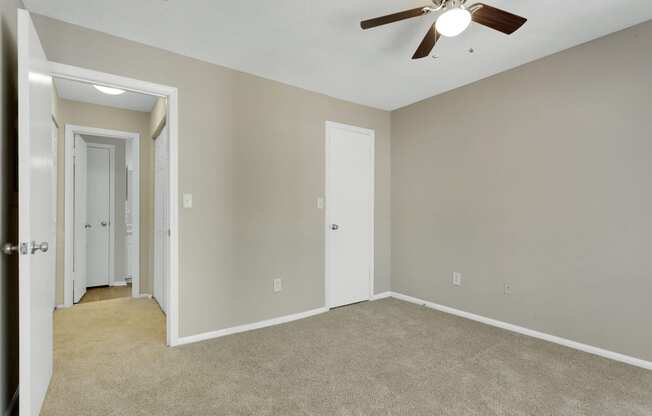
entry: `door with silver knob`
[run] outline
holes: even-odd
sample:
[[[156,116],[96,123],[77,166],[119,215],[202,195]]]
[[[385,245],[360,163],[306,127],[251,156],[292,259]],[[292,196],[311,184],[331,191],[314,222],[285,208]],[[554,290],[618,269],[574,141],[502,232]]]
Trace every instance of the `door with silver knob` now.
[[[53,91],[48,62],[35,28],[27,11],[19,8],[17,23],[17,41],[18,125],[18,239],[19,245],[14,242],[7,248],[14,256],[18,249],[18,341],[19,345],[18,358],[19,377],[18,412],[21,416],[34,416],[39,414],[51,378],[53,366],[53,324],[55,268],[54,254],[41,243],[49,241],[55,231],[52,215],[56,197],[53,179],[56,175],[52,142],[52,97]]]
[[[113,153],[111,148],[87,141],[87,173],[86,177],[87,207],[87,217],[86,222],[92,226],[86,230],[87,243],[86,284],[89,287],[108,285],[112,282],[111,272],[112,266],[111,261],[112,239],[111,220],[113,208],[112,193]]]
[[[80,135],[76,134],[74,138],[74,167],[73,171],[74,219],[73,244],[74,249],[72,263],[72,285],[66,285],[66,292],[64,295],[64,299],[67,304],[70,304],[70,296],[72,291],[72,302],[77,304],[86,293],[87,265],[87,241],[89,233],[93,226],[88,220],[87,211],[87,146],[85,141]]]
[[[326,218],[328,226],[326,233],[326,304],[330,307],[340,306],[369,299],[372,291],[373,259],[373,204],[374,140],[372,131],[334,123],[327,123],[326,130]]]

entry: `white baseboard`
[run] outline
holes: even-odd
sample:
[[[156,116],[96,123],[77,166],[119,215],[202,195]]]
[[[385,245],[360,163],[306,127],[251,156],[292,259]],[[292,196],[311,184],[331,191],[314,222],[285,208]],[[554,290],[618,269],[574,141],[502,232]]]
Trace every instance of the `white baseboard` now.
[[[55,305],[54,309],[56,310],[57,309],[62,309],[69,308],[66,305],[62,304],[57,304],[59,305]]]
[[[150,294],[138,294],[140,295],[133,297],[136,298],[145,298],[152,299],[152,295]]]
[[[4,416],[12,416],[13,413],[18,402],[19,388],[19,386],[17,386],[15,391],[7,407],[4,412]]]
[[[578,350],[650,370],[652,370],[652,362],[585,344],[523,327],[478,315],[435,303],[399,293],[391,292],[391,297],[431,308],[443,312],[479,322],[496,327],[547,341]]]
[[[392,296],[392,292],[388,291],[387,292],[377,293],[379,294],[374,294],[371,298],[372,301],[387,298]]]
[[[113,281],[115,282],[111,282],[110,285],[111,287],[126,286],[127,286],[127,282],[125,281]]]
[[[257,329],[268,327],[306,318],[312,316],[326,312],[330,309],[329,308],[323,307],[299,313],[284,316],[252,323],[199,334],[188,336],[178,338],[174,346],[192,343],[216,338]]]

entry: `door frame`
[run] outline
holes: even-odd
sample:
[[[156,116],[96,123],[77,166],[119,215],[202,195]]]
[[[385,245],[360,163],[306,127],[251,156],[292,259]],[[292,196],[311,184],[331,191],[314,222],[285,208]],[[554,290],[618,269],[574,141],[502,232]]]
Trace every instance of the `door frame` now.
[[[109,221],[109,269],[108,274],[109,278],[108,285],[113,286],[116,280],[115,271],[115,220],[116,216],[115,207],[115,189],[116,185],[115,156],[115,145],[97,143],[87,142],[87,149],[90,148],[109,149],[109,178],[110,182],[109,189],[109,204],[110,208]]]
[[[57,238],[58,230],[57,226],[58,218],[58,203],[57,199],[58,191],[58,157],[59,133],[60,125],[52,110],[51,121],[52,119],[52,133],[53,165],[53,170],[55,173],[52,178],[53,185],[53,189],[55,193],[54,199],[53,216],[53,222],[54,224],[53,229],[52,244],[50,245],[50,249],[55,260],[55,277],[56,279],[57,268],[56,264],[58,256],[58,252],[59,248],[57,244]],[[53,305],[56,305],[56,280],[52,290],[52,295]]]
[[[74,135],[102,137],[131,141],[134,149],[135,185],[135,194],[139,196],[139,178],[140,174],[139,151],[140,134],[129,132],[65,124],[65,146],[64,151],[65,161],[64,184],[64,267],[64,307],[71,307],[73,303],[73,284],[74,278],[73,263],[74,243],[73,239],[74,231],[74,202],[73,185],[74,181],[73,168]],[[111,211],[109,275],[110,284],[115,281],[114,270],[115,230],[115,147],[110,145],[105,145],[93,143],[87,143],[88,146],[103,147],[110,147],[114,149],[111,159],[111,195],[112,207]],[[134,238],[139,248],[140,234],[140,215],[136,215],[134,221]],[[139,272],[132,280],[132,296],[136,297],[140,295],[139,279]],[[139,212],[140,203],[137,197],[134,202],[136,212]],[[141,257],[137,256],[138,271]]]
[[[169,142],[169,168],[170,172],[169,195],[170,199],[169,218],[171,232],[169,245],[170,249],[168,291],[168,312],[166,316],[166,345],[171,346],[179,345],[179,216],[178,203],[179,199],[178,180],[179,169],[178,162],[178,91],[176,87],[153,83],[69,65],[58,63],[50,61],[51,76],[133,91],[166,98],[167,100],[166,119],[168,124]]]
[[[374,268],[375,250],[375,174],[375,131],[373,130],[326,120],[325,125],[325,195],[325,217],[324,228],[325,238],[324,292],[324,304],[326,308],[331,308],[331,299],[329,298],[330,276],[329,272],[330,254],[329,246],[330,242],[330,237],[329,226],[331,222],[329,212],[329,202],[331,194],[331,190],[329,186],[329,174],[330,138],[331,131],[335,129],[342,129],[362,134],[367,135],[371,138],[372,145],[371,149],[370,178],[370,196],[369,213],[371,220],[370,234],[368,237],[370,241],[369,266],[369,289],[368,300],[372,299],[374,291],[374,280],[375,272]]]
[[[170,145],[167,121],[163,119],[163,127],[159,130],[157,135],[152,138],[154,142],[154,161],[153,165],[154,171],[154,199],[153,203],[154,211],[153,244],[153,263],[151,267],[152,272],[155,274],[152,279],[152,295],[163,312],[166,313],[167,305],[167,294],[165,291],[166,279],[162,278],[161,283],[162,287],[160,288],[163,299],[159,299],[156,295],[157,287],[157,270],[159,266],[158,260],[158,256],[163,254],[158,249],[164,248],[160,246],[159,240],[157,232],[157,228],[162,206],[156,194],[158,175],[158,141],[162,134],[168,135],[167,140],[167,154],[168,160],[166,161],[169,172],[169,149]],[[169,256],[169,236],[166,242]],[[169,225],[169,212],[167,224]],[[169,270],[168,275],[169,278]]]

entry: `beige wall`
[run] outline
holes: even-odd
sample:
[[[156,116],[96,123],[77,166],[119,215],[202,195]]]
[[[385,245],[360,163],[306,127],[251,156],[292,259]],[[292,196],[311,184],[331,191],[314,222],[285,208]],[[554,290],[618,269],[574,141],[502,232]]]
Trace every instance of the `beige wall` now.
[[[17,149],[17,84],[16,31],[17,9],[23,7],[21,0],[1,0],[0,5],[0,244],[17,241],[17,182],[16,171]],[[0,413],[4,413],[18,386],[18,255],[8,256],[0,254]]]
[[[140,133],[140,188],[141,192],[140,211],[140,285],[141,293],[152,293],[151,263],[150,258],[153,254],[153,185],[153,143],[149,136],[150,114],[60,99],[58,109],[58,119],[60,127],[58,144],[57,241],[57,271],[56,300],[57,304],[63,304],[64,242],[65,219],[64,207],[65,165],[65,125],[68,124]],[[124,276],[124,258],[120,259],[118,249],[124,254],[124,246],[118,241],[120,231],[124,232],[124,204],[122,204],[122,211],[116,210],[116,220],[120,222],[116,228],[116,261],[120,263],[122,268],[116,268],[116,275],[121,269]],[[124,178],[124,171],[115,179]]]
[[[652,257],[649,253],[652,241],[652,21],[404,108],[392,114],[392,290],[413,296],[647,360],[652,360]],[[463,287],[451,286],[451,272],[463,272]],[[512,284],[512,295],[504,295],[504,283]]]
[[[321,307],[324,303],[323,265],[324,261],[324,211],[316,209],[316,199],[324,193],[324,121],[331,120],[376,130],[376,292],[389,291],[390,251],[389,231],[390,113],[349,103],[139,44],[40,16],[33,17],[48,57],[55,61],[177,87],[179,91],[179,184],[181,193],[194,193],[193,209],[180,209],[180,335],[185,336]],[[283,292],[276,294],[272,291],[272,279],[283,277]]]

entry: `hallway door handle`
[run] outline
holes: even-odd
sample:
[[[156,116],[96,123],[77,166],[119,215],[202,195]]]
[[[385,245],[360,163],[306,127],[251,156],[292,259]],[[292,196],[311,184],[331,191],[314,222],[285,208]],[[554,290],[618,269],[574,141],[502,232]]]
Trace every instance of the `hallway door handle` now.
[[[18,251],[19,247],[18,245],[14,245],[10,243],[5,243],[2,248],[2,252],[6,255],[10,255]]]
[[[46,242],[36,243],[36,241],[32,241],[30,245],[31,245],[31,254],[35,254],[35,252],[39,251],[39,250],[44,253],[48,251],[49,247],[49,246],[48,242]]]
[[[106,227],[108,224],[109,223],[105,221],[101,221],[100,224],[101,226]]]

